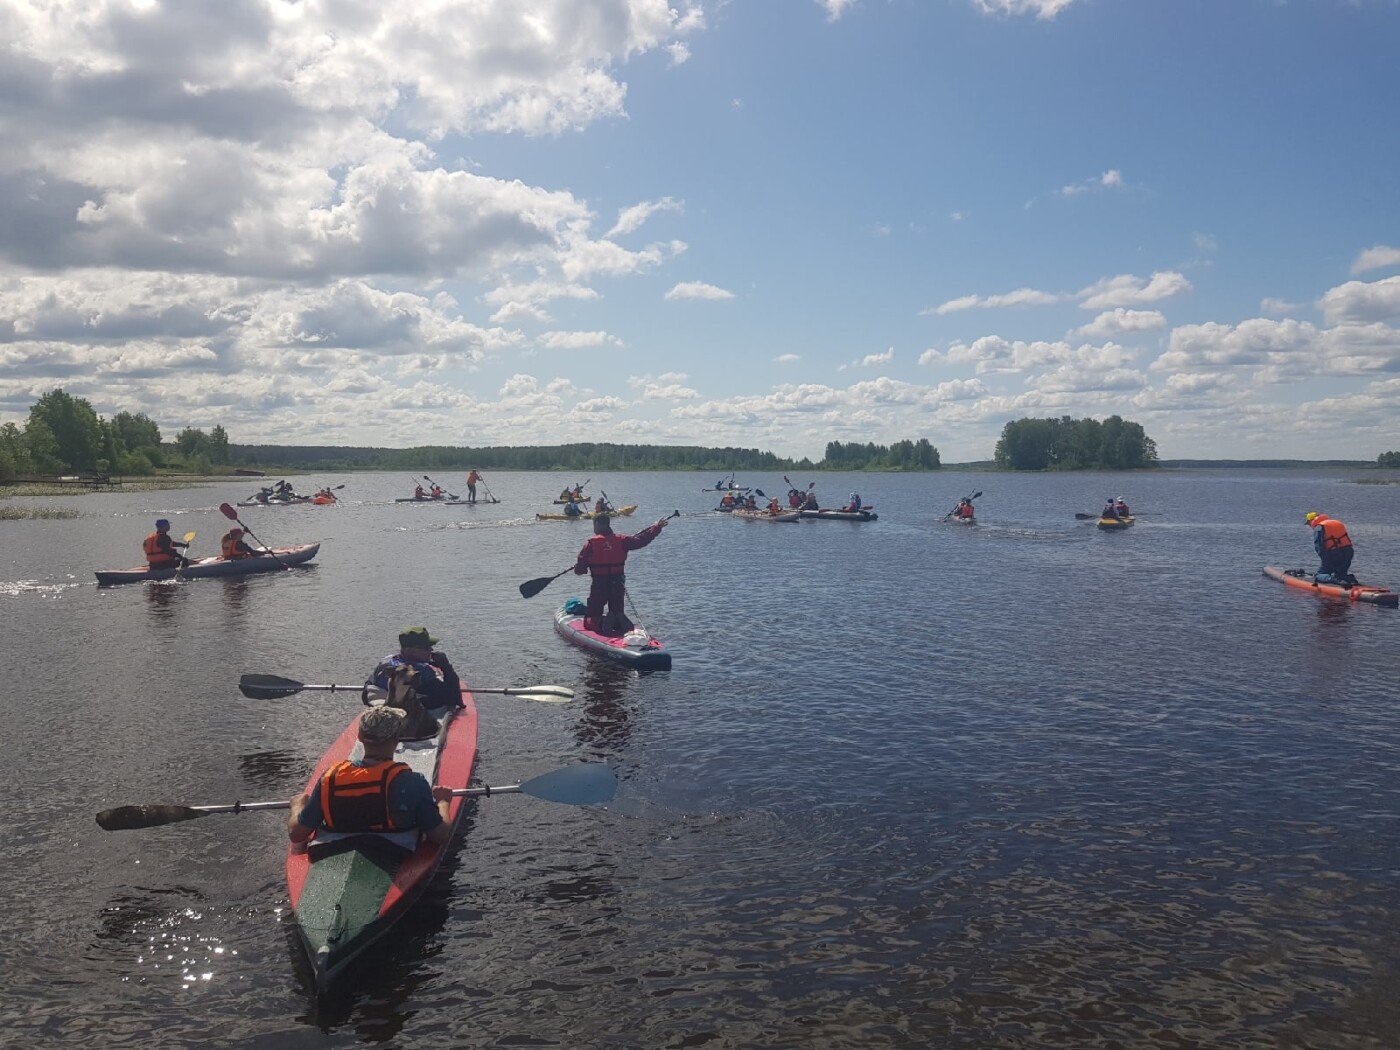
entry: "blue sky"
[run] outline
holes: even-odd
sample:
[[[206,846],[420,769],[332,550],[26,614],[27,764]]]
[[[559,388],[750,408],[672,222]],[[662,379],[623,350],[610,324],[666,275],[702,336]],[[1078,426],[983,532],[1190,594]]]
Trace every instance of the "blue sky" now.
[[[668,6],[658,0],[440,3],[399,11],[331,2],[93,2],[52,20],[24,4],[0,4],[12,75],[0,88],[9,217],[0,223],[0,418],[19,418],[35,393],[58,383],[107,411],[142,408],[168,428],[222,422],[236,439],[320,443],[535,443],[579,439],[751,445],[817,456],[826,441],[928,436],[950,460],[987,458],[1004,421],[1024,415],[1123,415],[1143,422],[1166,456],[1371,456],[1400,444],[1400,76],[1400,6],[1392,0],[1239,0],[1150,4],[1120,0],[755,0]]]

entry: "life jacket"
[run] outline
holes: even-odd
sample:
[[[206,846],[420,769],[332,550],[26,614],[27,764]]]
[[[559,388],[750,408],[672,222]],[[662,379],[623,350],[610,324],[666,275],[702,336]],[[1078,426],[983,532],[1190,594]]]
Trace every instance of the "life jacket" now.
[[[338,832],[370,832],[399,830],[389,806],[389,788],[395,779],[410,768],[407,764],[395,761],[380,762],[368,767],[358,766],[346,759],[333,767],[322,777],[320,801],[323,821],[328,829]]]
[[[426,498],[427,495],[421,486],[415,486],[414,498],[419,499]]]
[[[733,495],[727,494],[722,497],[721,506],[730,507],[734,506],[735,501]]]
[[[171,549],[167,549],[162,543],[162,535],[158,532],[153,532],[144,540],[143,547],[148,562],[148,566],[152,568],[163,568],[173,566],[179,563],[178,555]]]
[[[1120,503],[1115,504],[1115,511],[1118,516],[1123,517],[1129,516],[1129,508],[1127,504],[1119,502]]]
[[[480,476],[477,471],[473,470],[468,477],[467,482],[470,485],[474,484],[480,480]]]
[[[1323,537],[1322,546],[1324,550],[1338,550],[1352,547],[1352,543],[1345,527],[1340,521],[1323,516],[1319,516],[1314,522],[1314,527],[1322,529]]]
[[[224,559],[234,559],[248,557],[248,553],[240,548],[243,542],[241,537],[235,537],[228,533],[221,540],[221,554]]]
[[[623,574],[628,552],[617,535],[595,535],[587,541],[585,548],[588,552],[587,565],[593,576],[606,576]]]

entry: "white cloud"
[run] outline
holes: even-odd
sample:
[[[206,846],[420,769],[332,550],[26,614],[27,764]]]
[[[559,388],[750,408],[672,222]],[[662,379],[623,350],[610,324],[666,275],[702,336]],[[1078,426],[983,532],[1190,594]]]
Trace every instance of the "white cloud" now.
[[[1254,318],[1233,326],[1216,322],[1178,327],[1171,332],[1167,351],[1152,364],[1153,371],[1184,372],[1210,372],[1222,370],[1251,370],[1252,378],[1264,383],[1307,375],[1355,376],[1378,372],[1400,371],[1400,330],[1384,324],[1350,324],[1321,329],[1307,322]]]
[[[949,214],[950,220],[956,223],[963,221],[969,217],[970,213],[966,211],[954,211]]]
[[[1174,271],[1157,271],[1147,279],[1128,274],[1103,279],[1077,293],[1081,308],[1098,310],[1145,305],[1189,291],[1193,288],[1184,275]]]
[[[1192,236],[1194,244],[1198,251],[1209,253],[1213,253],[1217,251],[1219,247],[1218,239],[1212,235],[1200,232],[1194,232]]]
[[[1361,252],[1351,266],[1351,273],[1356,274],[1376,269],[1400,266],[1400,248],[1381,245],[1376,245]]]
[[[1265,314],[1276,315],[1286,315],[1302,309],[1304,304],[1294,302],[1280,298],[1266,297],[1260,302],[1260,311]]]
[[[723,288],[702,282],[696,281],[678,283],[665,294],[665,299],[669,301],[693,299],[716,301],[730,300],[734,298],[734,293]]]
[[[666,50],[670,58],[671,65],[676,66],[683,64],[691,57],[691,52],[689,46],[683,42],[678,41],[666,46]]]
[[[1099,340],[1127,333],[1160,329],[1166,327],[1166,320],[1163,314],[1157,311],[1145,311],[1129,310],[1121,307],[1100,314],[1092,321],[1076,329],[1073,334],[1080,337]]]
[[[785,353],[777,356],[773,359],[775,363],[790,364],[800,362],[801,356],[795,353]]]
[[[1120,171],[1116,169],[1109,169],[1098,176],[1089,178],[1076,183],[1063,186],[1055,192],[1061,197],[1071,197],[1094,191],[1099,191],[1107,189],[1123,189],[1126,184]]]
[[[558,349],[570,350],[596,348],[608,345],[619,346],[623,345],[620,339],[603,331],[550,331],[542,334],[539,338],[539,342],[542,347],[553,350]]]
[[[874,353],[866,355],[855,362],[851,367],[871,367],[890,363],[894,359],[895,353],[894,349],[891,345],[886,351],[879,353]]]
[[[1324,294],[1318,303],[1328,323],[1363,322],[1400,319],[1400,275],[1373,282],[1351,281],[1331,289]]]
[[[1032,15],[1041,20],[1051,20],[1072,4],[1075,0],[972,0],[973,4],[981,13],[1006,16],[1013,15]]]
[[[685,373],[667,372],[656,376],[646,375],[629,377],[628,385],[638,391],[642,401],[684,401],[698,399],[701,395],[694,389],[683,384],[689,378]]]
[[[616,223],[605,235],[608,239],[629,234],[636,231],[653,215],[663,212],[683,212],[683,204],[668,196],[655,201],[642,202],[620,210]]]
[[[921,311],[926,315],[930,313],[941,315],[973,309],[987,309],[1045,305],[1052,304],[1060,301],[1061,297],[1055,294],[1025,287],[1006,293],[987,296],[967,295],[946,302],[931,310]]]
[[[825,11],[828,21],[834,22],[840,19],[848,9],[854,6],[855,0],[816,0]]]

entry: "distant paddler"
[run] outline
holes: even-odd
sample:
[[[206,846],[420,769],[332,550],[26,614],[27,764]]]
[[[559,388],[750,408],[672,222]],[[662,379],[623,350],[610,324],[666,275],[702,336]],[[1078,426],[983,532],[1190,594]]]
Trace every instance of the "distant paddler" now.
[[[953,518],[963,520],[975,518],[975,507],[970,498],[961,498],[949,516]]]
[[[633,535],[614,534],[608,515],[594,517],[594,534],[580,551],[574,570],[577,575],[593,574],[584,622],[584,628],[606,636],[622,636],[635,626],[624,613],[625,591],[625,566],[628,552],[645,547],[657,537],[670,519],[662,519]]]
[[[575,484],[574,486],[565,488],[561,493],[559,499],[562,502],[572,501],[581,503],[586,501],[582,484]]]
[[[783,512],[777,496],[769,497],[769,502],[767,508],[767,513],[771,516],[776,516]]]
[[[561,512],[568,518],[578,518],[582,516],[583,510],[579,503],[570,494]]]
[[[160,518],[155,523],[155,531],[146,537],[143,547],[149,569],[165,569],[182,567],[189,562],[178,552],[177,548],[188,548],[188,543],[173,539],[169,534],[170,523],[168,519]]]
[[[1314,580],[1319,583],[1335,583],[1347,586],[1357,586],[1359,582],[1349,571],[1354,555],[1354,546],[1343,523],[1323,513],[1309,512],[1305,515],[1305,522],[1312,528],[1314,546],[1321,563]]]
[[[852,493],[848,502],[841,510],[846,513],[859,513],[863,506],[860,495],[856,493]]]
[[[468,502],[473,503],[477,502],[476,484],[483,479],[479,473],[474,467],[469,473],[467,480]]]
[[[1101,519],[1116,519],[1120,517],[1117,507],[1116,499],[1109,497],[1100,515]]]

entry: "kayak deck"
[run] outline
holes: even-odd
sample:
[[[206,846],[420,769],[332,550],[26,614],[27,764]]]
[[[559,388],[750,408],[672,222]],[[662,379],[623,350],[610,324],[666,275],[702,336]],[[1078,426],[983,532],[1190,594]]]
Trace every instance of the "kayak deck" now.
[[[827,510],[803,510],[799,512],[802,520],[833,520],[863,522],[878,520],[878,514],[870,510],[863,509],[859,511]]]
[[[1400,594],[1385,588],[1360,585],[1350,587],[1340,584],[1316,583],[1315,574],[1300,570],[1284,570],[1274,566],[1266,566],[1263,570],[1264,574],[1294,588],[1310,591],[1316,595],[1354,602],[1362,602],[1390,608],[1400,607]]]
[[[286,861],[286,877],[293,913],[314,971],[318,991],[324,990],[363,951],[385,934],[421,895],[441,861],[445,848],[419,835],[411,850],[395,844],[389,836],[372,834],[335,836],[328,842],[317,836],[308,844],[290,845]],[[424,776],[433,786],[468,787],[476,754],[477,714],[470,691],[462,687],[462,709],[432,711],[442,724],[435,739],[401,742],[394,756]],[[332,765],[349,757],[357,745],[358,716],[321,758],[306,787],[308,793]],[[460,819],[466,798],[451,799],[448,820],[455,827]]]
[[[672,662],[671,655],[659,640],[651,637],[644,648],[635,648],[625,645],[622,637],[602,635],[584,628],[582,614],[569,612],[567,603],[555,616],[556,632],[573,644],[601,656],[641,670],[669,670]]]
[[[1134,518],[1130,516],[1122,518],[1106,518],[1102,517],[1098,519],[1097,524],[1100,529],[1107,530],[1111,530],[1128,528],[1134,524]]]
[[[596,515],[592,512],[585,512],[576,517],[572,517],[561,513],[536,513],[536,519],[543,521],[559,521],[592,520]],[[627,505],[613,510],[606,516],[613,517],[629,517],[638,509],[638,505]]]
[[[246,575],[279,571],[284,567],[304,564],[316,556],[320,546],[319,542],[294,547],[274,549],[277,559],[267,556],[260,556],[228,560],[221,557],[213,557],[195,560],[182,570],[174,568],[152,569],[145,567],[117,570],[99,570],[95,574],[99,586],[175,579],[177,574],[187,579]]]

